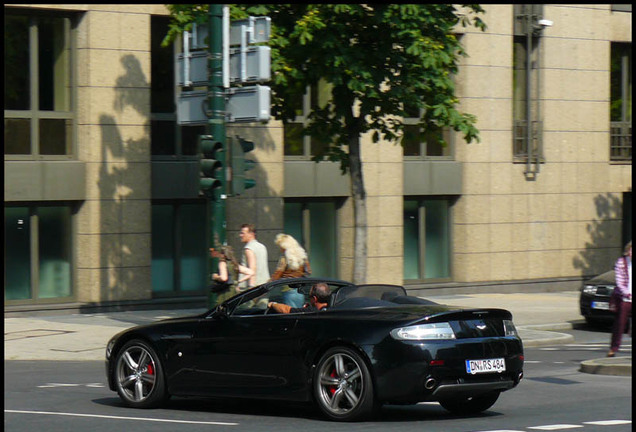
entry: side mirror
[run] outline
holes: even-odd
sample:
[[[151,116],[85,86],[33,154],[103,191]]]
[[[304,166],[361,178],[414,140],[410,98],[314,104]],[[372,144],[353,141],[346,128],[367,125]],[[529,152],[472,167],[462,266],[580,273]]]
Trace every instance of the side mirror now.
[[[227,307],[223,304],[221,304],[216,307],[209,316],[209,318],[216,319],[227,319],[229,315],[228,314]]]

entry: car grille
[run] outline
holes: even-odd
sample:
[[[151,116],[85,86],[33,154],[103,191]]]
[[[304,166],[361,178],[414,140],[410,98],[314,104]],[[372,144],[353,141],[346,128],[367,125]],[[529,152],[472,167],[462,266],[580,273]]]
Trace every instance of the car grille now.
[[[599,285],[598,287],[597,285],[597,290],[596,294],[598,295],[605,296],[610,296],[613,291],[614,287],[615,286],[603,285]]]

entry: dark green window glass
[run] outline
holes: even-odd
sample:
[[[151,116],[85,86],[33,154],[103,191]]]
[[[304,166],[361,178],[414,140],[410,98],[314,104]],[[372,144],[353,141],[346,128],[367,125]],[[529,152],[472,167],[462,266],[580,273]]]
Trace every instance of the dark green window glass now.
[[[286,123],[284,126],[284,154],[287,156],[302,156],[304,151],[303,146],[303,136],[302,131],[303,127],[301,123]]]
[[[429,279],[444,279],[450,277],[450,231],[449,227],[450,211],[449,200],[439,199],[404,200],[403,232],[404,236],[404,257],[403,261],[404,279],[410,280]]]
[[[10,154],[14,155],[19,154],[23,155],[31,153],[31,142],[30,119],[11,118],[4,118],[4,144],[5,154]]]
[[[419,125],[404,125],[402,141],[403,151],[403,156],[421,156],[421,144],[422,140]]]
[[[444,200],[425,200],[423,204],[426,213],[425,230],[426,239],[425,246],[425,255],[426,259],[425,266],[426,271],[424,277],[430,279],[446,278],[450,276],[449,257],[449,252],[450,244],[448,220],[449,218],[448,201]]]
[[[65,18],[40,18],[38,22],[38,41],[39,47],[38,64],[39,72],[38,76],[39,88],[39,109],[43,111],[70,111],[70,82],[69,43],[65,29]]]
[[[30,56],[29,43],[29,19],[24,16],[9,15],[5,14],[4,19],[4,110],[26,110],[30,109],[30,68],[29,60]]]
[[[417,201],[404,201],[404,207],[403,230],[404,252],[403,263],[404,279],[420,279],[420,275],[419,264],[420,260],[419,243],[420,239],[419,230],[419,207]]]
[[[151,149],[152,155],[175,155],[175,121],[171,121],[151,120]]]
[[[195,155],[199,152],[198,147],[198,139],[199,135],[206,134],[206,130],[205,126],[182,126],[181,129],[181,147],[183,155]]]
[[[312,275],[317,277],[338,278],[337,259],[337,232],[336,203],[332,201],[307,201],[305,202],[286,202],[284,209],[284,228],[285,232],[297,239],[305,248],[309,256],[312,269]]]
[[[623,43],[612,43],[611,48],[611,81],[610,85],[611,99],[611,121],[616,122],[631,122],[632,96],[632,74],[631,76],[632,65],[631,44]]]
[[[40,119],[39,123],[40,147],[40,154],[45,155],[63,155],[71,153],[71,139],[70,141],[72,123],[70,119]]]
[[[38,217],[39,239],[39,298],[54,298],[67,297],[71,295],[71,270],[72,254],[71,241],[72,237],[71,228],[71,212],[69,207],[39,207],[37,211]]]
[[[303,222],[302,220],[303,208],[301,203],[287,202],[284,206],[284,231],[302,243],[303,235]]]
[[[206,286],[206,246],[207,242],[206,235],[206,209],[204,204],[184,204],[179,207],[180,233],[181,243],[180,266],[181,291],[203,290]]]
[[[335,203],[331,202],[312,202],[308,204],[310,224],[310,248],[309,252],[311,259],[311,263],[313,275],[321,277],[337,278],[337,274],[336,257],[337,257],[336,242],[336,226]]]
[[[154,292],[174,291],[174,238],[173,234],[174,230],[174,217],[172,205],[152,205],[152,286]]]
[[[31,229],[29,209],[25,207],[5,207],[5,231],[4,250],[5,300],[23,300],[31,298],[31,274],[30,243]]]
[[[162,48],[161,44],[168,31],[170,18],[159,16],[151,16],[151,113],[174,113],[176,108],[175,106],[174,87],[174,48],[172,44]]]

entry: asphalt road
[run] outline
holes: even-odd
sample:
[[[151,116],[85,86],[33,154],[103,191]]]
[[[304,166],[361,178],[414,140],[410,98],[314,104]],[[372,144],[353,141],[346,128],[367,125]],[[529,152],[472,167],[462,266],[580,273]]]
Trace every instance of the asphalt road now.
[[[152,410],[135,410],[124,407],[116,395],[106,387],[103,362],[5,361],[5,430],[14,432],[41,431],[92,431],[97,432],[129,429],[137,431],[274,431],[278,432],[293,431],[370,431],[485,432],[553,430],[577,429],[583,431],[618,432],[631,431],[631,377],[606,376],[581,373],[579,369],[581,360],[597,358],[606,351],[609,334],[602,330],[582,328],[574,330],[578,342],[565,345],[526,349],[525,378],[519,387],[503,394],[493,408],[477,416],[453,416],[434,402],[409,406],[384,406],[374,419],[365,423],[341,424],[326,421],[311,407],[281,402],[173,399],[163,408]],[[631,339],[627,337],[622,349],[625,354],[631,354]]]

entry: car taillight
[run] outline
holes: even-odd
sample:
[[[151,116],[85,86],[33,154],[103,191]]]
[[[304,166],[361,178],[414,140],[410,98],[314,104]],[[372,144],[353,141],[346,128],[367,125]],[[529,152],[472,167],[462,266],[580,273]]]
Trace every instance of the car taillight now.
[[[456,338],[454,333],[449,323],[445,322],[441,323],[436,323],[417,325],[399,328],[392,330],[390,334],[394,339],[401,340],[448,340]]]
[[[506,336],[510,336],[519,337],[516,329],[512,321],[510,320],[503,320],[504,331],[504,335]]]

